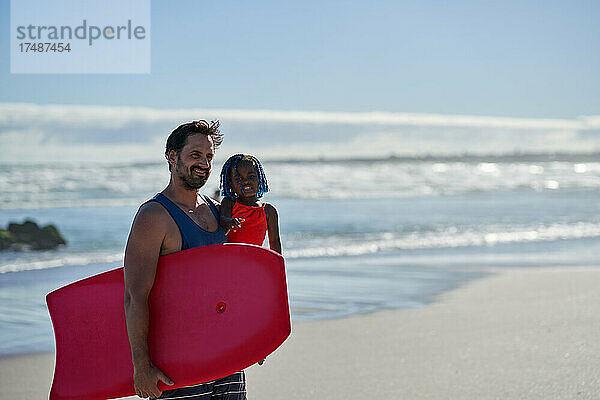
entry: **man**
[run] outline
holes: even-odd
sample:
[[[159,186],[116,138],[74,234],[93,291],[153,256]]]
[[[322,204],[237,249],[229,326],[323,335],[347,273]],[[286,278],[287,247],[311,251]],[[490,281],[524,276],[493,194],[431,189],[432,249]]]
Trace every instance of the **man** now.
[[[134,370],[134,384],[137,395],[141,397],[182,398],[188,400],[209,398],[227,400],[246,399],[245,377],[242,371],[212,382],[161,392],[157,386],[159,380],[170,386],[174,384],[150,359],[147,341],[149,322],[148,297],[154,283],[159,256],[191,248],[226,242],[225,231],[219,226],[218,207],[207,196],[198,196],[198,191],[206,182],[210,174],[214,151],[223,142],[218,121],[208,122],[202,120],[181,125],[172,132],[167,140],[165,155],[167,159],[171,176],[168,186],[151,200],[141,206],[133,222],[127,244],[124,263],[125,277],[125,308],[127,329],[131,347]]]

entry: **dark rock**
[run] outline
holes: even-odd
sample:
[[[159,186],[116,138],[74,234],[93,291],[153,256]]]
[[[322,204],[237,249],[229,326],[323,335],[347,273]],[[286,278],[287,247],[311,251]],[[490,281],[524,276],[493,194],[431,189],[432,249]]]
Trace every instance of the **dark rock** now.
[[[55,226],[50,225],[40,228],[34,221],[27,220],[22,224],[14,223],[10,223],[7,230],[0,230],[0,250],[5,250],[9,249],[16,250],[24,250],[28,249],[35,250],[47,250],[56,248],[61,245],[66,245],[66,241],[58,231]]]
[[[0,229],[0,251],[9,249],[15,241],[11,233],[7,230],[2,229],[1,231]]]

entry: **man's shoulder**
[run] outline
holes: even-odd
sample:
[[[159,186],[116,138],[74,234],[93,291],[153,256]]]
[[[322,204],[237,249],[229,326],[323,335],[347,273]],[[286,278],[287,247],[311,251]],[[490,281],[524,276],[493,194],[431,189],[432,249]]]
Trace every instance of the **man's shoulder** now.
[[[208,203],[212,203],[217,209],[218,210],[220,209],[221,203],[213,198],[209,196],[199,194],[198,197],[205,199],[206,202]]]
[[[201,194],[198,194],[199,197],[207,199],[211,202],[216,205],[220,205],[221,203],[216,199],[210,196]]]
[[[170,219],[170,215],[166,209],[159,203],[155,201],[148,201],[140,206],[137,214],[136,219],[151,220],[155,223],[166,222]]]
[[[142,204],[139,208],[139,213],[152,214],[158,214],[166,212],[166,210],[161,204],[156,201],[154,201],[150,200]]]

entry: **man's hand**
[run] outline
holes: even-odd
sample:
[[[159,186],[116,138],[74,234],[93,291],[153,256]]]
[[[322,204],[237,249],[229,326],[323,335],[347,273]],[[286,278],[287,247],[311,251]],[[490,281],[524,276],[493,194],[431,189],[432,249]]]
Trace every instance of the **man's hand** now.
[[[241,228],[242,224],[245,220],[244,218],[230,218],[222,216],[221,215],[220,222],[221,226],[226,230],[226,235],[230,231],[236,232],[237,229]]]
[[[159,397],[162,393],[157,386],[159,380],[170,386],[174,383],[165,374],[152,364],[150,364],[145,367],[139,368],[134,368],[134,386],[136,395],[142,398]]]

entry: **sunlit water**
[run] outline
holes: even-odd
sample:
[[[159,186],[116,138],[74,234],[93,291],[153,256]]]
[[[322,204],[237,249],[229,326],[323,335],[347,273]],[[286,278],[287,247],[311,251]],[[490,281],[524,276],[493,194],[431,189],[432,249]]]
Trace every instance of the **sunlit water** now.
[[[264,164],[271,190],[266,199],[274,204],[279,212],[292,312],[295,319],[331,318],[383,309],[418,307],[432,300],[437,294],[486,273],[486,266],[504,267],[600,265],[600,159],[593,155],[575,155],[554,160],[548,158],[517,155],[503,158],[397,159],[362,161],[268,162]],[[54,251],[0,253],[0,354],[52,350],[53,337],[44,299],[46,293],[67,283],[120,265],[129,228],[138,205],[163,188],[169,178],[165,163],[151,164],[92,164],[0,165],[0,225],[30,218],[41,224],[54,223],[65,236],[70,245]],[[211,194],[218,185],[218,164],[205,189]]]

